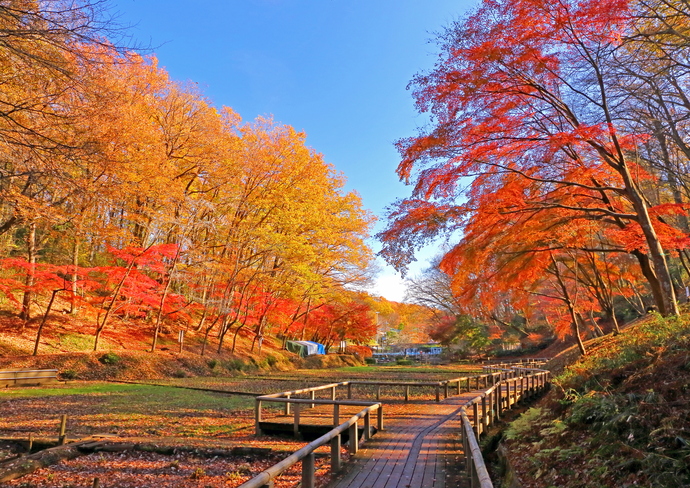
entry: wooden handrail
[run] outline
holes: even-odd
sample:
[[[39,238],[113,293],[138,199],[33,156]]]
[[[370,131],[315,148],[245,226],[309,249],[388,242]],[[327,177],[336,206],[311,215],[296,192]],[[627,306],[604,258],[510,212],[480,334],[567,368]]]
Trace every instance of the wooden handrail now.
[[[465,408],[461,408],[462,428],[462,433],[463,443],[466,460],[466,467],[472,488],[478,487],[483,488],[494,488],[490,478],[476,437],[471,423],[467,415]]]
[[[367,407],[314,441],[295,452],[280,462],[264,471],[253,478],[242,484],[239,488],[257,488],[270,485],[272,481],[286,470],[298,462],[306,458],[313,453],[316,449],[337,438],[346,430],[356,425],[359,420],[381,407],[381,403],[376,403]],[[313,486],[313,463],[307,463],[303,465],[303,471],[302,476],[303,482],[302,486]],[[339,455],[340,443],[338,442],[331,445],[332,470],[336,464],[339,466]],[[357,444],[357,439],[351,437],[351,443]],[[334,463],[333,459],[336,455],[338,460]],[[310,482],[305,483],[305,477]],[[306,400],[307,404],[312,400]],[[355,435],[357,431],[355,427],[354,431]],[[294,401],[294,399],[288,399]]]
[[[492,484],[479,448],[477,439],[492,422],[501,415],[504,410],[511,408],[516,402],[527,394],[533,394],[547,386],[550,373],[548,370],[514,367],[517,376],[503,379],[491,387],[469,400],[461,410],[462,424],[461,430],[466,463],[466,472],[471,488],[494,488]],[[470,407],[474,409],[474,425],[473,426],[465,410]],[[504,398],[503,386],[507,386]],[[479,406],[481,402],[481,417],[479,413]]]

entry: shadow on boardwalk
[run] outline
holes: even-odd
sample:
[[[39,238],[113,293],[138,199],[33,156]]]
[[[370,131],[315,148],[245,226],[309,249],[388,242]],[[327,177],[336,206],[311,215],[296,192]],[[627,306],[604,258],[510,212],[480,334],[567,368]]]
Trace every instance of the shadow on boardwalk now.
[[[460,436],[461,422],[459,414],[461,406],[478,395],[476,391],[451,397],[439,403],[433,402],[408,404],[393,417],[386,416],[385,430],[379,433],[363,445],[360,450],[330,484],[327,488],[428,488],[461,487],[468,486],[464,473],[464,461]]]

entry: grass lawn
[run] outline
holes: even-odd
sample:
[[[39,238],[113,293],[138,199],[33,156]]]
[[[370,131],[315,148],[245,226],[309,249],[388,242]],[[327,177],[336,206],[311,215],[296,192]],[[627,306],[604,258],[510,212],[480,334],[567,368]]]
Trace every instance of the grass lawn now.
[[[252,426],[251,409],[253,405],[253,398],[159,386],[107,383],[71,382],[63,385],[52,387],[14,388],[0,391],[0,406],[4,413],[0,421],[0,431],[5,436],[20,436],[32,433],[38,436],[54,436],[62,413],[68,415],[68,432],[74,436],[105,433],[127,436],[141,436],[148,435],[181,437],[229,435]]]

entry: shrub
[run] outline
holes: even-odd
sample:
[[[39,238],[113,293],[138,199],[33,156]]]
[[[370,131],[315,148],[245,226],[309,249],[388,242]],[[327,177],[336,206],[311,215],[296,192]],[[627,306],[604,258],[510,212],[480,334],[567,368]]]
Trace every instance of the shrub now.
[[[77,373],[74,369],[69,369],[62,372],[61,375],[64,379],[69,380],[73,380],[77,378]]]
[[[402,358],[396,358],[396,364],[402,366],[409,366],[414,364],[414,361],[410,359]]]
[[[108,352],[99,357],[98,361],[105,365],[117,364],[121,359],[117,354],[110,352]]]
[[[213,370],[218,364],[218,360],[214,359],[212,359],[207,362],[208,367]]]
[[[368,357],[366,358],[365,359],[365,363],[368,364],[376,364],[376,359],[372,357]]]
[[[245,365],[243,361],[240,359],[231,359],[225,362],[225,368],[230,371],[242,371],[245,369]]]

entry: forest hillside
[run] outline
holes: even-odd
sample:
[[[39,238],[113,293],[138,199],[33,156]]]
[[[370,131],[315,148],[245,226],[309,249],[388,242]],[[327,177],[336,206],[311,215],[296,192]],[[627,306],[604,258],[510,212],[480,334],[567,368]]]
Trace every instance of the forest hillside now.
[[[615,335],[600,338],[590,344],[590,354],[562,368],[558,357],[550,362],[555,373],[552,388],[548,396],[521,416],[506,432],[502,450],[507,456],[515,481],[524,488],[550,487],[627,486],[683,487],[690,485],[690,318],[687,314],[666,319],[656,315]]]

